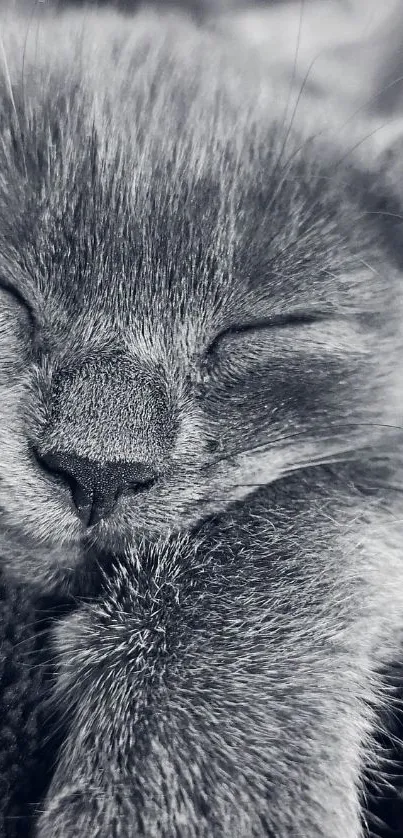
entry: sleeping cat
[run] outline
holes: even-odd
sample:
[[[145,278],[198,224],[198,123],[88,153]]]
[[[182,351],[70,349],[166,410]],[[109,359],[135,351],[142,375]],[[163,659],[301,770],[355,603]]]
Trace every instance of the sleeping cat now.
[[[53,699],[67,725],[67,735],[37,827],[37,838],[194,838],[360,838],[363,828],[361,791],[366,774],[382,771],[382,754],[375,742],[379,710],[391,700],[381,669],[399,656],[403,624],[402,407],[402,269],[399,141],[382,154],[370,143],[374,125],[341,121],[325,126],[319,108],[301,101],[290,119],[286,90],[267,76],[264,62],[223,35],[198,28],[182,16],[142,13],[132,19],[84,13],[27,24],[4,17],[0,163],[0,547],[6,572],[43,591],[75,591],[78,608],[55,626],[54,639],[59,665]],[[102,590],[91,598],[91,579],[98,573]]]

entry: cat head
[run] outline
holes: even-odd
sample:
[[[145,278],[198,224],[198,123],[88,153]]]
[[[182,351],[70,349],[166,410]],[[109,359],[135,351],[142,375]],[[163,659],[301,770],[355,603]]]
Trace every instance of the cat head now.
[[[298,467],[360,455],[382,436],[381,424],[393,423],[397,412],[395,382],[399,316],[400,256],[392,217],[397,197],[385,208],[382,168],[369,174],[328,137],[308,132],[298,114],[290,131],[269,84],[255,67],[219,42],[220,36],[200,34],[187,23],[163,24],[145,15],[130,26],[112,17],[82,20],[48,21],[34,40],[11,26],[6,42],[7,68],[2,81],[0,172],[0,493],[2,550],[12,543],[12,570],[49,584],[91,552],[117,551],[136,538],[193,526]]]

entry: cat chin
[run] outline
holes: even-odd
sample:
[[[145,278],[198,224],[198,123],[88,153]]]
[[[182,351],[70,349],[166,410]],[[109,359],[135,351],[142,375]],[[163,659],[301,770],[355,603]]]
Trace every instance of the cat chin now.
[[[37,589],[39,593],[47,593],[52,594],[58,591],[66,593],[71,586],[71,580],[77,569],[82,565],[83,557],[79,545],[72,545],[68,548],[55,545],[40,545],[29,538],[24,541],[10,537],[10,533],[0,535],[1,571],[9,577],[16,584],[27,584]]]
[[[86,579],[98,573],[100,568],[105,569],[111,560],[141,546],[144,542],[153,543],[163,538],[190,531],[194,532],[210,518],[224,513],[238,498],[226,493],[221,497],[213,496],[201,503],[192,503],[178,510],[171,509],[170,514],[165,510],[149,509],[142,515],[127,511],[124,516],[112,516],[86,531],[79,527],[70,527],[63,531],[60,520],[54,524],[52,531],[50,520],[40,522],[43,526],[34,528],[25,521],[21,527],[11,526],[7,520],[0,521],[0,569],[16,582],[32,585],[41,594],[65,596],[79,588],[81,592],[86,588]],[[51,530],[53,534],[51,539],[42,535]],[[242,498],[254,490],[242,490]]]
[[[86,531],[80,526],[63,529],[60,519],[51,529],[51,520],[41,520],[42,526],[34,528],[25,521],[22,526],[11,525],[4,514],[0,523],[0,570],[17,583],[30,584],[40,593],[65,595],[74,590],[77,585],[83,586],[83,578],[96,572],[99,567],[104,567],[110,559],[122,554],[144,541],[155,541],[163,535],[168,535],[190,527],[195,521],[195,516],[187,516],[186,522],[181,516],[167,517],[163,526],[158,516],[134,520],[130,522],[119,518],[103,521]],[[49,529],[53,533],[51,538],[43,536]]]

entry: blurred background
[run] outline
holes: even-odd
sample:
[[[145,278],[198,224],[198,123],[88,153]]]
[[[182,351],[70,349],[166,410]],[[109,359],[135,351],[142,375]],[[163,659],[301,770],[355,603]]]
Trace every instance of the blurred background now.
[[[164,10],[179,8],[212,25],[223,26],[236,38],[263,53],[269,69],[283,76],[286,81],[293,78],[297,89],[301,85],[309,71],[309,83],[305,88],[324,96],[337,96],[347,108],[366,106],[377,111],[389,112],[403,104],[403,40],[403,0],[0,0],[0,15],[10,7],[34,15],[46,14],[58,9],[69,7],[78,8],[112,7],[129,14],[143,6]]]

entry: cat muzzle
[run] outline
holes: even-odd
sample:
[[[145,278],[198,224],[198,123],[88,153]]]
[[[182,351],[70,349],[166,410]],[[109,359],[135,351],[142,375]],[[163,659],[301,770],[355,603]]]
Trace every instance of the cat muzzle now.
[[[110,462],[100,463],[78,455],[64,451],[53,451],[40,454],[35,450],[36,459],[42,469],[54,476],[61,478],[70,488],[73,502],[78,516],[85,527],[89,527],[94,525],[111,514],[115,507],[119,498],[123,495],[134,495],[147,490],[156,482],[158,475],[154,468],[148,464],[136,462]]]

